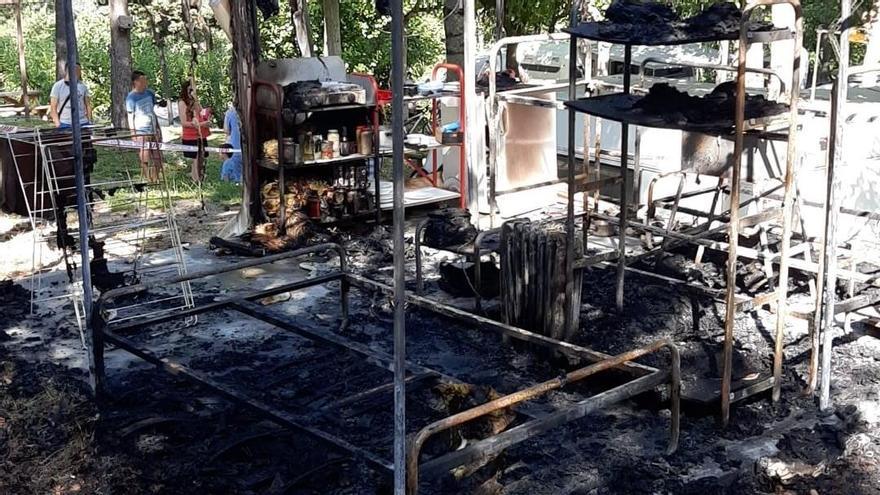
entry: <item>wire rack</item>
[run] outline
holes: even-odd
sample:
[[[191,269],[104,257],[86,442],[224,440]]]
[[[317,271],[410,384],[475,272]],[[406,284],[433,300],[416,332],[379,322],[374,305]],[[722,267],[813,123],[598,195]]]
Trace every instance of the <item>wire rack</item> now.
[[[85,163],[89,246],[92,262],[92,282],[98,292],[120,286],[140,283],[154,277],[186,274],[186,266],[181,238],[168,188],[160,153],[150,151],[152,136],[142,136],[110,128],[92,129],[83,136]],[[69,302],[83,340],[85,305],[82,294],[82,271],[78,264],[80,248],[71,133],[52,129],[36,129],[6,134],[7,139],[21,143],[12,153],[33,234],[33,249],[30,281],[32,314],[41,304]],[[155,296],[124,301],[104,315],[112,321],[127,321],[156,316],[193,307],[193,294],[189,282],[182,282]],[[159,168],[156,181],[146,181],[139,159],[140,154],[153,155],[153,165]],[[56,263],[44,263],[53,252],[62,256]],[[59,277],[56,265],[63,265],[67,276]],[[133,141],[142,142],[140,149],[123,145]]]

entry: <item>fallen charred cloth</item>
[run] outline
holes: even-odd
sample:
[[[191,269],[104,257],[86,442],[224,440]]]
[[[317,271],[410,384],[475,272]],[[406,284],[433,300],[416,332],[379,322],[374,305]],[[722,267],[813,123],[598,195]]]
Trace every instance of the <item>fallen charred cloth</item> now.
[[[693,96],[672,87],[665,83],[654,84],[645,96],[620,93],[614,93],[565,103],[570,107],[606,119],[651,127],[679,129],[721,135],[729,135],[734,131],[736,97],[734,84],[728,82],[718,85],[709,95],[701,97]],[[784,114],[788,109],[787,105],[770,100],[760,95],[747,95],[744,110],[744,117],[747,125],[763,124]]]
[[[112,345],[179,376],[186,377],[283,426],[313,435],[332,449],[362,461],[379,472],[391,473],[391,379],[390,332],[381,330],[385,320],[367,316],[367,307],[360,301],[357,312],[349,314],[349,292],[353,289],[386,295],[391,288],[347,272],[345,252],[339,245],[325,244],[149,284],[117,289],[103,294],[95,308],[93,361],[97,391],[105,394],[104,345]],[[411,332],[406,368],[408,422],[412,439],[409,461],[410,493],[418,491],[418,476],[438,476],[463,465],[458,474],[474,473],[508,447],[609,406],[667,385],[673,420],[669,450],[676,448],[678,432],[679,359],[676,347],[665,340],[613,357],[490,320],[416,296],[409,296],[410,317],[422,320]],[[117,298],[184,280],[192,281],[258,265],[335,252],[340,258],[340,268],[311,278],[208,303],[178,314],[116,325],[100,319]],[[330,295],[308,307],[265,306],[258,303],[270,296],[332,283],[339,289],[335,309]],[[526,350],[500,344],[497,333],[553,350],[570,359],[566,365],[554,365]],[[633,360],[666,349],[672,353],[672,365],[667,371],[636,364]],[[198,325],[187,328],[183,337],[167,338],[175,329],[173,322],[200,314]],[[466,446],[458,450],[448,438],[466,439]],[[235,355],[225,370],[219,357],[224,354]],[[207,347],[209,355],[198,358],[188,354]],[[167,324],[167,332],[143,331]],[[589,379],[600,373],[606,378],[601,384]],[[240,352],[250,344],[254,354]]]

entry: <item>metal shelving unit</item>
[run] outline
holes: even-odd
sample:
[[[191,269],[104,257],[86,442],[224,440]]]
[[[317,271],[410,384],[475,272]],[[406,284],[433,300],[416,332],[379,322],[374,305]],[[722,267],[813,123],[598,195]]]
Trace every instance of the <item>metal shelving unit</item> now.
[[[432,94],[407,96],[403,98],[404,105],[427,102],[431,103],[431,127],[435,134],[438,128],[439,100],[443,98],[456,98],[460,99],[459,108],[460,131],[464,136],[467,130],[466,123],[466,101],[464,97],[464,72],[459,65],[448,63],[439,63],[432,69],[432,79],[436,79],[438,72],[442,70],[454,72],[457,76],[459,83],[459,91],[443,90]],[[406,162],[412,170],[422,177],[430,181],[433,187],[439,188],[439,150],[450,148],[459,148],[459,205],[462,209],[467,207],[467,152],[465,142],[460,143],[443,143],[439,142],[430,146],[414,148],[410,147],[408,149],[419,152],[431,152],[433,161],[433,168],[429,173],[421,166]]]
[[[299,170],[320,167],[334,167],[361,162],[365,168],[369,159],[374,160],[373,173],[375,207],[368,212],[374,215],[377,222],[381,222],[380,193],[380,164],[381,154],[378,144],[378,107],[377,103],[378,87],[371,75],[351,74],[368,82],[371,86],[372,92],[368,92],[368,102],[364,104],[346,104],[311,108],[298,113],[306,114],[353,111],[361,110],[368,112],[373,132],[373,155],[355,154],[328,159],[320,159],[307,161],[300,164],[284,164],[284,143],[285,129],[283,88],[274,82],[255,80],[252,87],[254,105],[251,106],[252,112],[249,125],[256,126],[258,120],[271,123],[278,142],[278,164],[263,159],[257,160],[254,166],[278,172],[279,190],[283,196],[286,191],[285,187],[288,173]],[[285,226],[286,208],[283,204],[279,209],[278,223],[283,232]],[[365,218],[366,214],[362,213],[335,220],[331,223],[341,223]],[[270,104],[260,105],[259,91],[264,91],[269,97]],[[257,132],[251,134],[257,136]]]
[[[716,243],[708,238],[727,232],[728,242],[722,243],[727,252],[727,287],[723,294],[726,308],[722,379],[720,395],[722,421],[726,424],[729,419],[730,404],[772,388],[774,402],[779,400],[783,354],[782,343],[786,317],[787,281],[790,250],[796,152],[797,110],[799,79],[799,49],[802,38],[802,15],[799,0],[751,0],[743,7],[739,30],[687,36],[676,30],[641,30],[631,36],[620,36],[628,29],[615,29],[610,21],[578,23],[576,10],[572,10],[571,27],[565,30],[570,35],[569,94],[575,94],[577,73],[576,64],[578,39],[625,44],[623,90],[620,94],[592,97],[566,102],[568,110],[568,203],[566,227],[568,238],[566,265],[569,285],[573,283],[575,270],[601,263],[613,262],[617,269],[616,305],[620,312],[624,307],[624,286],[628,263],[627,248],[627,228],[663,237],[663,244],[638,255],[640,259],[662,251],[674,244],[695,244],[699,246]],[[706,222],[685,232],[676,232],[669,228],[658,228],[630,220],[629,133],[630,125],[692,130],[715,135],[732,135],[735,143],[734,160],[729,194],[730,210],[717,216],[714,211],[720,191],[703,191],[716,194]],[[694,126],[652,118],[632,109],[632,105],[639,97],[631,94],[632,46],[673,45],[738,39],[739,55],[737,71],[736,110],[733,118],[724,118]],[[784,193],[782,207],[740,218],[741,168],[745,134],[753,128],[765,128],[771,115],[745,115],[746,101],[745,82],[747,45],[794,38],[795,46],[793,74],[788,103],[788,150],[782,186]],[[620,173],[615,177],[601,181],[602,185],[613,183],[620,185],[620,213],[616,219],[585,210],[583,235],[586,242],[589,220],[599,217],[617,224],[619,235],[617,250],[575,260],[575,194],[597,190],[597,185],[575,176],[575,115],[580,112],[619,121],[621,126]],[[738,390],[732,390],[732,360],[735,314],[774,303],[778,306],[772,376],[741,384]],[[771,222],[782,223],[782,239],[779,254],[764,259],[768,266],[778,262],[778,284],[774,290],[745,298],[736,293],[736,263],[740,254],[738,240],[741,229]],[[750,31],[750,20],[757,7],[786,4],[795,9],[795,30],[782,29]],[[566,326],[570,327],[575,315],[571,297],[566,297]],[[722,221],[722,227],[712,228],[717,221]],[[596,155],[597,172],[602,167]],[[568,287],[567,294],[571,294],[573,287]]]

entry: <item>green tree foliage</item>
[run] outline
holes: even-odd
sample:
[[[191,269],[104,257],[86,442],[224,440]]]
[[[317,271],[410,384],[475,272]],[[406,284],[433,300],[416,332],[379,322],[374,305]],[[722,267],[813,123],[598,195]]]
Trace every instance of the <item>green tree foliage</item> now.
[[[571,6],[570,0],[505,0],[504,5],[503,27],[506,36],[512,36],[543,33],[555,30],[560,20],[566,19]],[[479,0],[479,4],[486,13],[491,15],[494,21],[496,14],[496,0]]]
[[[173,94],[160,96],[175,98],[189,69],[190,51],[181,17],[180,0],[130,0],[135,26],[132,34],[133,68],[147,72],[153,87],[162,93],[159,45],[164,43]],[[381,83],[386,84],[390,73],[390,19],[375,13],[374,0],[341,0],[340,4],[343,56],[351,71],[375,74]],[[80,54],[86,82],[90,85],[98,116],[107,116],[110,95],[108,7],[99,6],[96,0],[74,0]],[[216,25],[205,0],[203,20],[197,27],[200,45],[196,73],[203,104],[214,108],[217,115],[221,115],[232,93],[229,71],[231,46],[225,35]],[[409,77],[420,79],[429,73],[434,64],[442,60],[444,51],[442,0],[405,0]],[[23,14],[30,88],[42,91],[41,98],[45,104],[54,76],[54,16],[52,2],[26,2]],[[505,31],[507,35],[540,33],[558,29],[566,21],[572,0],[506,0]],[[258,14],[263,58],[299,57],[288,0],[280,0],[280,14],[266,21]],[[14,20],[8,7],[0,7],[0,88],[13,91],[19,87],[19,81]],[[816,29],[837,21],[839,9],[836,0],[812,0],[804,3],[805,21],[805,46],[811,51],[815,48]],[[320,1],[311,0],[309,8],[313,42],[318,54],[322,52],[323,18]],[[479,0],[479,20],[484,32],[491,32],[495,17],[495,0]],[[715,0],[677,0],[670,2],[682,15],[691,15],[711,4]],[[590,0],[600,10],[605,9],[611,0]],[[158,28],[158,35],[154,37],[153,24]],[[854,49],[858,61],[859,46]]]
[[[181,84],[188,74],[190,53],[181,21],[181,3],[175,0],[143,0],[138,4],[132,2],[131,11],[135,23],[132,35],[133,68],[147,73],[154,89],[164,98],[176,98]],[[95,0],[74,0],[80,61],[84,70],[84,78],[91,91],[97,119],[109,120],[110,84],[109,50],[110,36],[107,7],[99,6]],[[41,91],[41,101],[47,104],[49,91],[54,80],[54,13],[50,4],[26,3],[23,14],[27,63],[30,88]],[[197,82],[200,88],[199,96],[204,106],[214,108],[216,118],[220,119],[231,97],[232,91],[229,75],[231,45],[217,27],[211,29],[211,49],[201,49],[196,66]],[[0,20],[0,88],[16,91],[20,86],[14,21],[11,16],[1,15]],[[169,28],[164,38],[167,48],[166,54],[173,95],[161,94],[159,54],[151,28],[148,15],[169,19]],[[205,10],[206,18],[211,19],[210,12]]]
[[[44,90],[47,98],[49,89],[54,81],[55,50],[54,45],[54,31],[45,27],[54,25],[54,13],[47,5],[25,5],[22,15],[25,34],[25,50],[28,70],[30,88]],[[15,23],[10,6],[0,6],[0,88],[7,90],[20,90],[17,44],[15,34]]]
[[[390,18],[376,14],[374,0],[341,0],[340,13],[343,58],[347,63],[350,72],[356,72],[374,74],[382,85],[386,85],[390,77]],[[417,79],[429,74],[434,65],[444,58],[443,24],[441,18],[442,2],[438,0],[404,1],[406,19],[408,76]],[[261,42],[264,59],[299,57],[288,1],[282,0],[280,14],[270,19],[262,19],[259,13]],[[322,1],[311,0],[309,13],[312,30],[312,40],[318,56],[323,52],[323,22]]]

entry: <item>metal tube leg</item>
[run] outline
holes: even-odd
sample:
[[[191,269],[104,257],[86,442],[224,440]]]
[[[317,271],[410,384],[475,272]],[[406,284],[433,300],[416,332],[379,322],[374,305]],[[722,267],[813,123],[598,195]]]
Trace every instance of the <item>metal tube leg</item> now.
[[[481,283],[482,283],[480,246],[476,239],[475,241],[474,248],[472,255],[474,266],[474,274],[475,310],[478,314],[482,311],[481,304]]]
[[[789,126],[785,178],[785,187],[782,212],[782,226],[783,230],[779,255],[778,299],[775,344],[773,375],[774,379],[772,395],[773,402],[778,402],[781,395],[782,370],[784,355],[784,334],[788,308],[787,304],[789,253],[791,241],[793,208],[794,201],[797,152],[797,133],[798,129],[797,114],[799,95],[797,90],[800,82],[800,70],[801,64],[800,55],[803,19],[797,13],[796,32],[794,47],[791,94],[789,108],[791,116]]]
[[[403,1],[399,0],[391,0],[392,10],[392,71],[391,86],[394,90],[392,95],[393,103],[392,129],[393,133],[393,170],[394,186],[393,193],[394,287],[393,361],[394,389],[394,440],[393,447],[394,469],[394,495],[404,495],[406,488],[406,459],[405,378],[406,341],[405,336],[405,304],[406,300],[404,262],[405,258],[404,245],[405,210],[404,199],[404,123],[403,118],[404,104],[402,91],[405,71]]]
[[[846,115],[845,110],[848,90],[849,40],[849,28],[840,33],[838,76],[833,86],[830,122],[829,143],[828,175],[825,226],[825,257],[824,306],[821,330],[822,337],[820,409],[827,412],[832,406],[830,394],[831,376],[831,362],[833,347],[833,329],[835,325],[835,295],[837,271],[837,224],[840,214],[839,202],[840,182],[835,176],[835,167],[844,165],[843,149],[844,143],[844,134],[840,116]],[[841,19],[849,16],[852,10],[850,0],[841,0]],[[833,34],[829,32],[829,40],[834,40]]]
[[[671,363],[672,371],[671,382],[669,387],[671,407],[671,431],[670,442],[667,451],[667,455],[670,455],[676,451],[679,442],[680,432],[680,407],[681,385],[680,353],[677,347],[673,345],[668,346],[671,353]]]
[[[733,341],[733,334],[736,312],[736,301],[735,297],[737,256],[739,229],[740,189],[742,154],[744,143],[745,72],[747,47],[746,28],[742,27],[740,33],[738,56],[737,85],[735,120],[735,131],[734,162],[731,177],[730,211],[728,240],[729,244],[726,272],[725,329],[723,348],[722,379],[720,395],[721,407],[721,421],[724,426],[728,425],[730,414]]]
[[[418,295],[422,295],[424,291],[422,249],[422,238],[424,229],[426,225],[427,221],[423,221],[417,226],[415,234],[415,253],[416,275],[416,292]]]
[[[824,411],[832,407],[830,395],[831,363],[833,341],[833,329],[835,325],[835,307],[837,275],[837,222],[839,218],[839,181],[834,177],[835,167],[842,158],[841,142],[842,132],[838,121],[841,105],[845,97],[847,85],[836,83],[833,92],[831,122],[832,140],[829,144],[830,156],[828,166],[829,177],[827,195],[827,206],[825,224],[825,278],[822,292],[824,301],[820,331],[822,336],[820,398],[820,409]],[[845,32],[841,37],[841,54],[849,50]]]
[[[630,187],[628,173],[628,148],[629,126],[621,123],[621,147],[620,172],[622,176],[621,187],[619,231],[619,252],[617,262],[616,301],[616,307],[619,313],[623,311],[624,301],[624,290],[626,267],[626,231],[629,200],[628,196]],[[629,68],[632,60],[632,45],[626,45],[625,50],[624,64],[623,89],[624,93],[629,93],[631,76]]]
[[[340,281],[340,293],[341,315],[340,331],[344,331],[348,327],[350,310],[349,309],[349,302],[350,282],[344,276]]]
[[[89,210],[87,206],[86,188],[82,144],[82,131],[80,123],[80,116],[85,109],[81,109],[77,98],[72,98],[69,106],[72,125],[71,130],[77,214],[79,230],[79,241],[81,260],[81,271],[86,329],[87,335],[92,335],[92,360],[89,364],[90,368],[93,390],[97,396],[103,386],[103,340],[100,334],[92,329],[93,295],[89,248]],[[66,25],[67,67],[75,67],[79,59],[73,13],[72,0],[62,1],[62,7]],[[69,84],[76,89],[78,83],[77,71],[70,70],[69,75]],[[37,190],[37,182],[35,178],[35,195]]]
[[[640,167],[641,163],[641,135],[640,128],[636,126],[634,133],[634,141],[633,180],[633,200],[637,212],[640,208],[641,180],[641,171]]]
[[[422,266],[422,258],[421,247],[416,240],[416,249],[415,253],[416,259],[416,278],[417,286],[416,291],[418,295],[422,295],[424,291],[423,281]]]
[[[811,348],[810,353],[807,384],[803,392],[804,395],[812,395],[815,391],[817,386],[820,348],[819,330],[821,326],[821,308],[822,290],[818,289],[816,295],[816,307],[812,319],[808,321],[808,328]]]
[[[566,248],[565,257],[566,289],[564,299],[564,333],[571,336],[574,331],[573,327],[575,319],[574,312],[580,308],[574,308],[574,299],[572,295],[574,290],[574,255],[575,233],[574,210],[576,189],[575,178],[575,137],[576,115],[574,110],[568,109],[568,120],[567,187]],[[568,89],[570,98],[575,99],[577,95],[575,82],[577,77],[576,64],[571,62],[569,70],[569,84]],[[573,61],[577,60],[577,37],[571,37],[570,41],[569,60]],[[573,8],[571,15],[571,25],[577,25],[577,15]]]
[[[85,334],[86,338],[86,347],[89,357],[90,385],[93,391],[95,398],[99,400],[105,396],[106,373],[104,355],[103,321],[97,316],[87,327]]]

